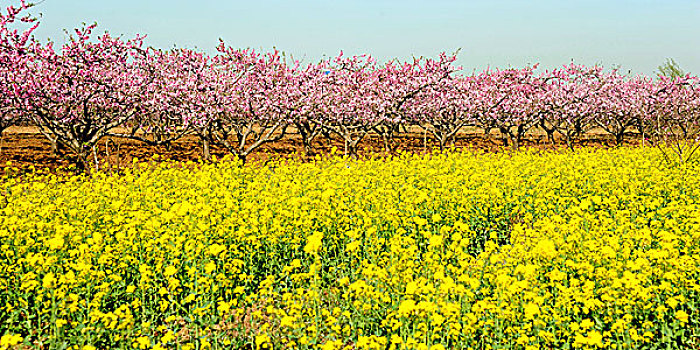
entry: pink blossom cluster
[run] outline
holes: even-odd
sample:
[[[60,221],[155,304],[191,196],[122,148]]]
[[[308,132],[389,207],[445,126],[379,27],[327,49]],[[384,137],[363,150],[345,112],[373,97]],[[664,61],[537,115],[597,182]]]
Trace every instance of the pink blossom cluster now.
[[[595,128],[608,133],[620,144],[629,133],[683,132],[690,136],[696,130],[700,119],[700,81],[697,76],[667,77],[628,76],[614,70],[571,64],[552,70],[538,71],[538,65],[517,69],[489,69],[469,75],[461,74],[461,67],[455,66],[455,55],[442,54],[435,58],[417,58],[406,61],[393,60],[382,64],[369,55],[346,56],[342,54],[310,64],[288,59],[280,51],[263,52],[232,47],[221,42],[214,56],[190,49],[159,50],[145,47],[141,36],[128,40],[106,34],[94,36],[94,25],[76,29],[68,42],[57,49],[52,42],[40,43],[30,35],[39,23],[30,17],[20,17],[30,6],[23,2],[19,6],[8,8],[0,17],[0,129],[12,124],[25,123],[34,125],[55,144],[70,148],[83,163],[95,145],[106,136],[116,136],[139,140],[152,145],[166,145],[187,134],[201,138],[207,154],[210,144],[218,145],[243,159],[255,149],[292,133],[298,134],[308,151],[316,137],[335,135],[343,139],[350,153],[356,152],[359,143],[370,133],[380,135],[389,152],[396,146],[396,137],[412,128],[418,128],[432,135],[441,148],[468,126],[498,132],[516,149],[526,133],[536,129],[544,131],[552,140],[558,135],[569,144]],[[18,21],[29,22],[29,28],[22,31],[10,28]]]

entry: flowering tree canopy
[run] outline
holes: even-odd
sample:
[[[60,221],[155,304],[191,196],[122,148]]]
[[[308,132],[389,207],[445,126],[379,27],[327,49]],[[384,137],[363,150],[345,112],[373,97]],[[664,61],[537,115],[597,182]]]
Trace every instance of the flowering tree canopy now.
[[[93,36],[95,25],[76,29],[68,42],[56,50],[53,43],[40,43],[30,36],[39,22],[23,14],[30,6],[23,2],[0,15],[0,131],[22,119],[34,125],[56,145],[70,149],[84,166],[93,147],[106,136],[126,137],[152,145],[166,145],[186,135],[193,135],[201,140],[207,158],[210,145],[217,145],[243,160],[257,148],[293,133],[298,133],[307,152],[312,152],[312,141],[320,135],[339,137],[346,144],[346,153],[355,154],[359,143],[371,132],[381,137],[387,152],[395,150],[395,137],[415,126],[431,134],[442,148],[468,126],[499,131],[506,143],[517,149],[525,135],[535,129],[543,130],[552,142],[560,135],[571,148],[575,140],[594,129],[609,133],[619,145],[630,132],[657,139],[693,139],[698,136],[700,85],[698,78],[690,75],[652,79],[644,76],[626,76],[614,70],[572,64],[540,72],[537,65],[516,69],[489,69],[469,75],[460,74],[461,68],[454,65],[456,56],[443,53],[436,58],[416,58],[405,61],[394,60],[381,64],[369,55],[348,56],[343,54],[306,65],[290,60],[277,50],[267,52],[231,47],[222,42],[213,56],[189,48],[166,51],[143,47],[143,36],[127,40],[107,34]],[[24,30],[13,28],[22,21],[27,23]]]

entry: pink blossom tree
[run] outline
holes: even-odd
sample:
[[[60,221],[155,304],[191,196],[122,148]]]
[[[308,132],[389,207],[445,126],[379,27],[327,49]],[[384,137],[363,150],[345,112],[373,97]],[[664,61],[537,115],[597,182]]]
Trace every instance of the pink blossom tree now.
[[[370,107],[371,104],[376,104],[377,92],[377,87],[379,83],[379,78],[376,67],[376,61],[370,56],[363,55],[359,56],[345,57],[342,52],[333,59],[333,63],[324,86],[328,93],[327,97],[319,107],[322,112],[320,114],[323,127],[342,138],[345,144],[345,154],[356,156],[358,143],[382,121]]]
[[[374,126],[373,130],[382,137],[385,151],[391,154],[395,149],[394,137],[399,131],[401,126],[411,124],[426,125],[422,120],[436,94],[441,95],[454,95],[454,82],[457,78],[453,75],[461,68],[453,66],[457,54],[449,55],[441,52],[438,59],[415,58],[411,61],[400,63],[392,60],[379,70],[380,79],[375,93],[376,97],[369,106],[380,121],[380,123]]]
[[[4,13],[0,11],[0,136],[10,126],[20,123],[24,118],[19,104],[26,96],[26,92],[21,89],[19,85],[25,77],[21,73],[31,58],[28,52],[31,44],[30,37],[39,24],[37,19],[22,13],[27,11],[32,5],[22,0],[18,6],[8,6]],[[13,26],[18,24],[28,27],[22,30]]]
[[[616,146],[622,145],[625,136],[629,135],[633,131],[642,132],[642,120],[646,117],[647,111],[645,102],[650,98],[649,79],[641,76],[630,78],[620,74],[615,70],[604,76],[604,83],[601,87],[598,93],[599,98],[594,101],[598,107],[593,121],[597,126],[614,137]]]
[[[285,117],[285,112],[282,106],[285,102],[289,70],[281,55],[277,50],[263,54],[247,49],[243,50],[229,47],[222,42],[218,48],[219,54],[215,58],[209,81],[211,93],[208,94],[207,111],[195,129],[196,134],[202,139],[205,144],[212,143],[222,147],[236,156],[244,163],[249,154],[264,144],[280,140],[286,133],[291,121]]]
[[[330,97],[330,90],[328,86],[333,78],[330,74],[330,60],[323,60],[318,63],[308,65],[303,69],[298,69],[288,75],[288,89],[287,93],[288,101],[284,106],[287,111],[288,116],[297,132],[301,138],[305,154],[310,154],[313,148],[312,143],[318,136],[324,134],[329,137],[328,131],[324,126],[323,110],[321,106]]]
[[[648,101],[650,111],[644,120],[644,125],[653,143],[659,147],[668,162],[674,164],[683,164],[692,159],[700,146],[700,78],[687,75],[678,77],[669,77],[661,76],[650,88],[654,90]],[[669,154],[674,154],[673,159]]]
[[[533,74],[537,66],[520,69],[512,69],[491,71],[487,69],[476,77],[476,88],[478,92],[477,101],[477,107],[474,113],[476,120],[481,127],[486,129],[497,128],[504,137],[505,146],[509,144],[514,149],[518,149],[524,135],[538,124],[541,115],[544,96],[543,79]]]
[[[457,135],[465,126],[475,126],[474,113],[476,92],[473,77],[451,77],[429,88],[407,104],[407,113],[412,123],[419,126],[425,131],[430,133],[437,140],[440,150],[444,150],[450,140],[454,142]]]
[[[207,95],[213,92],[208,81],[212,63],[210,57],[203,53],[188,49],[178,49],[165,51],[149,48],[139,52],[134,63],[145,75],[146,80],[140,94],[139,112],[126,122],[124,126],[127,132],[110,132],[110,136],[120,137],[136,140],[152,146],[164,145],[168,148],[171,143],[193,132],[196,123],[204,120],[203,115],[206,111]]]
[[[544,73],[541,78],[546,82],[544,86],[545,92],[543,97],[544,107],[539,126],[546,132],[550,141],[554,145],[554,132],[560,134],[569,148],[573,149],[575,140],[591,130],[595,126],[593,119],[597,112],[599,96],[599,91],[604,85],[602,68],[597,66],[591,67],[572,64]]]
[[[80,170],[87,168],[89,155],[99,141],[108,134],[111,129],[122,126],[140,111],[141,93],[146,81],[146,75],[133,64],[133,57],[142,45],[142,38],[138,36],[134,39],[126,41],[106,33],[92,41],[91,36],[95,24],[75,30],[75,35],[57,52],[50,41],[47,45],[33,44],[31,61],[24,67],[22,73],[26,78],[20,89],[27,95],[22,102],[22,106],[30,119],[53,144],[66,147],[77,157],[76,162]]]
[[[233,48],[221,43],[215,56],[185,49],[166,51],[142,48],[142,37],[126,40],[106,34],[98,37],[92,35],[95,25],[77,29],[68,42],[55,51],[53,42],[42,44],[30,37],[39,22],[21,14],[31,6],[23,1],[16,7],[8,7],[0,16],[0,132],[22,119],[35,126],[54,144],[73,151],[80,168],[87,168],[89,154],[106,135],[138,140],[150,145],[166,145],[188,134],[194,134],[203,142],[204,158],[209,158],[211,144],[223,148],[245,162],[250,153],[268,143],[280,140],[293,129],[300,134],[306,153],[311,151],[313,141],[317,136],[335,134],[345,142],[346,153],[355,156],[360,142],[373,132],[382,138],[385,151],[394,152],[396,135],[409,126],[417,126],[433,135],[442,149],[467,126],[479,126],[487,132],[498,128],[506,144],[518,149],[525,135],[536,128],[544,130],[553,144],[555,134],[562,135],[570,149],[577,138],[597,127],[612,135],[619,146],[632,131],[651,136],[655,143],[670,145],[685,157],[695,153],[695,143],[700,135],[700,84],[696,76],[661,77],[656,81],[644,76],[628,77],[615,72],[603,73],[602,67],[587,67],[573,64],[535,75],[536,65],[522,69],[488,70],[471,76],[456,75],[461,68],[453,66],[455,55],[442,54],[436,59],[417,58],[407,62],[393,61],[380,65],[369,55],[347,57],[343,55],[301,67],[298,61],[289,62],[276,50],[268,52]],[[13,29],[15,25],[24,25],[25,30]],[[691,143],[681,147],[680,141]]]
[[[307,65],[305,69],[301,70],[290,78],[290,95],[296,102],[296,108],[292,108],[293,112],[292,116],[294,127],[299,135],[306,154],[310,154],[313,149],[313,140],[325,133],[329,137],[328,132],[323,125],[325,119],[322,117],[323,109],[320,107],[329,96],[330,90],[328,89],[330,69],[330,62],[323,59],[320,63]]]

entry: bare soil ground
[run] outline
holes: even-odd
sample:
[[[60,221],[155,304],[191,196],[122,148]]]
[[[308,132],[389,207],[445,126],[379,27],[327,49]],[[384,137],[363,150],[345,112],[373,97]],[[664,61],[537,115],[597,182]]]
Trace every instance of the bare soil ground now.
[[[4,168],[10,161],[12,166],[21,172],[28,171],[33,168],[51,170],[63,169],[69,166],[74,158],[69,151],[61,151],[52,154],[49,141],[31,127],[17,127],[6,130],[0,137],[0,169]],[[130,166],[135,158],[143,160],[156,158],[177,161],[197,161],[202,159],[202,145],[196,137],[188,136],[175,142],[168,148],[164,146],[154,147],[132,140],[118,139],[106,139],[100,142],[96,150],[99,164],[102,169],[118,169]],[[274,158],[290,158],[303,161],[311,159],[317,154],[327,154],[334,146],[341,155],[344,150],[344,142],[338,138],[329,139],[319,138],[313,142],[314,150],[312,154],[304,154],[301,139],[296,135],[292,134],[277,142],[265,144],[248,157],[248,162],[264,161]],[[503,150],[504,141],[498,133],[486,135],[476,130],[468,130],[460,135],[453,146],[458,149],[466,147],[487,152],[497,152]],[[405,151],[418,153],[429,152],[439,146],[430,136],[417,131],[396,137],[397,151]],[[540,133],[528,134],[521,146],[539,149],[566,148],[565,144],[560,140],[552,145],[545,135]],[[614,138],[598,133],[591,133],[578,142],[575,146],[614,147]],[[360,144],[360,154],[378,153],[384,154],[382,139],[376,135],[369,135]],[[211,154],[219,158],[227,154],[225,150],[212,146]],[[638,138],[629,138],[627,143],[636,145],[640,142]]]

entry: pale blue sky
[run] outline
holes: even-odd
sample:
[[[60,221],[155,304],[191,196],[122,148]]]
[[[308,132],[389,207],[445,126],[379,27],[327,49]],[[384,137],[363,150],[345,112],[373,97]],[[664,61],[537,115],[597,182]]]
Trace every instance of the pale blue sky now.
[[[307,62],[317,61],[320,57],[336,55],[342,48],[347,54],[370,53],[381,61],[393,58],[407,59],[413,55],[434,57],[441,51],[452,51],[462,47],[458,62],[467,71],[492,67],[522,66],[537,62],[548,68],[568,63],[571,59],[584,64],[600,63],[608,67],[618,65],[635,73],[651,74],[668,56],[673,58],[686,70],[700,75],[700,0],[541,0],[519,1],[514,0],[472,1],[441,0],[425,1],[398,0],[290,1],[261,0],[257,1],[107,0],[45,0],[31,11],[43,15],[37,34],[40,39],[51,38],[59,43],[65,40],[64,28],[73,28],[84,22],[98,22],[98,31],[131,36],[135,33],[148,34],[147,45],[163,48],[180,47],[195,47],[213,53],[219,37],[234,46],[268,49],[274,46]]]

